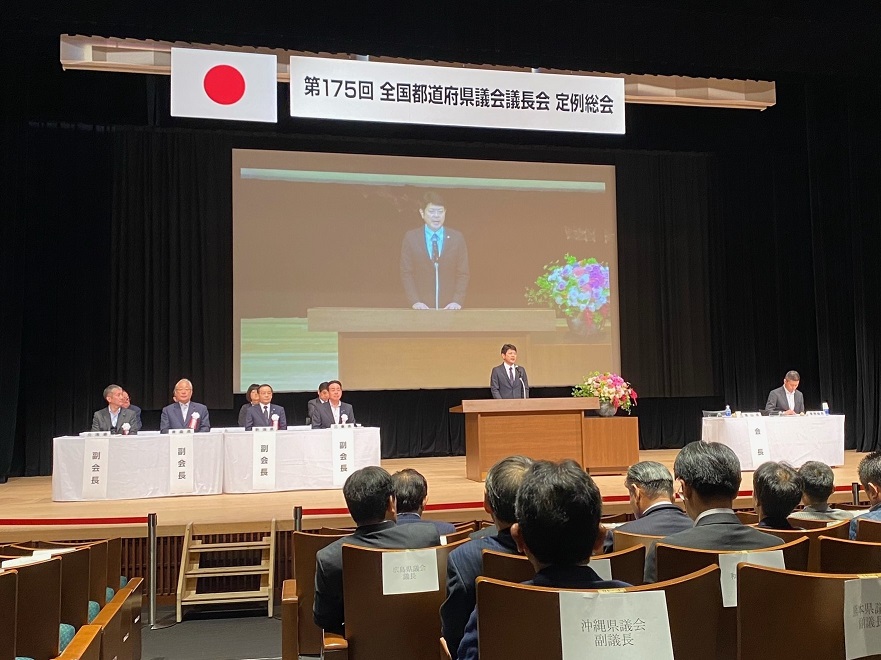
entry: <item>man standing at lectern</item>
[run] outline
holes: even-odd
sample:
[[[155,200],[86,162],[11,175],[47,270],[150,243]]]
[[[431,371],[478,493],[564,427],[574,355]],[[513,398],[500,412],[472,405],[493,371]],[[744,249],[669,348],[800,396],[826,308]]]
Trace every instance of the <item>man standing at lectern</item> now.
[[[771,391],[766,404],[765,410],[769,412],[777,411],[785,415],[803,414],[805,410],[803,394],[797,389],[800,381],[800,376],[797,371],[791,370],[786,373],[782,386]]]
[[[529,398],[529,386],[525,369],[516,364],[517,350],[513,344],[504,344],[501,349],[501,354],[503,361],[501,365],[496,366],[492,369],[490,383],[492,397],[496,399],[506,399]]]
[[[424,197],[419,213],[424,223],[422,227],[408,231],[403,240],[400,261],[400,272],[402,284],[409,303],[413,309],[436,309],[457,310],[463,307],[470,276],[467,247],[462,232],[444,227],[446,210],[444,201],[437,193],[427,192]]]

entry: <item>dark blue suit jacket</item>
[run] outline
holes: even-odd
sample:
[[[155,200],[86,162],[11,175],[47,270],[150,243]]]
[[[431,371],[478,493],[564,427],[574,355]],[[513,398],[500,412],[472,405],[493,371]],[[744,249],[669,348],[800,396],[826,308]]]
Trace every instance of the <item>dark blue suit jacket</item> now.
[[[617,589],[632,586],[627,583],[615,580],[607,581],[600,578],[593,569],[588,566],[549,566],[538,572],[533,579],[522,584],[554,588],[593,590],[604,589]],[[457,654],[458,660],[476,660],[479,656],[478,647],[477,608],[475,607],[469,619],[466,630]]]
[[[448,522],[428,519],[422,519],[420,515],[416,513],[409,512],[407,513],[397,513],[397,524],[420,523],[431,524],[435,526],[440,536],[454,533],[456,529],[454,524]]]
[[[518,554],[516,544],[510,534],[509,528],[494,535],[473,540],[453,550],[448,557],[446,599],[442,605],[440,611],[442,626],[442,634],[454,659],[463,636],[470,614],[474,609],[476,600],[475,583],[477,577],[482,574],[482,555],[484,549],[513,554]]]
[[[203,404],[190,401],[188,405],[187,419],[183,420],[180,404],[176,402],[164,407],[161,412],[160,425],[160,433],[167,433],[169,429],[180,429],[189,428],[190,419],[195,411],[199,414],[195,428],[196,432],[210,432],[210,426],[209,413],[207,407]]]
[[[492,397],[496,399],[510,399],[523,398],[523,386],[525,386],[527,397],[529,392],[529,384],[525,369],[521,366],[515,364],[515,380],[512,386],[508,373],[507,366],[505,363],[493,367],[491,374],[490,385]]]
[[[254,404],[248,409],[245,422],[245,429],[250,431],[255,427],[272,427],[272,422],[271,417],[274,413],[279,415],[278,426],[279,430],[287,430],[286,416],[284,408],[278,405],[269,403],[269,416],[264,416],[262,404]]]
[[[673,503],[659,505],[649,510],[640,518],[620,525],[616,529],[633,534],[662,536],[667,536],[693,527],[693,521],[686,513]],[[604,541],[603,553],[613,552],[613,530],[609,530]]]
[[[317,412],[317,415],[312,417],[312,429],[325,428],[329,428],[335,423],[331,403],[327,403],[315,406],[313,410]],[[346,424],[355,424],[355,418],[352,405],[341,401],[340,404],[340,412],[341,424],[343,415],[347,415]]]

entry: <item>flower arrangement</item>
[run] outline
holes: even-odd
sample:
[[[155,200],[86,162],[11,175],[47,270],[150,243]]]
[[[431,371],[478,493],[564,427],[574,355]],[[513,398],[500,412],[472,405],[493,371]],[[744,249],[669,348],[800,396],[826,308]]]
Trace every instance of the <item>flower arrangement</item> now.
[[[597,397],[601,404],[609,404],[616,412],[619,407],[630,414],[632,406],[636,405],[638,396],[632,386],[619,375],[607,372],[602,374],[596,371],[585,378],[582,384],[576,386],[573,390],[573,397]]]
[[[602,329],[610,315],[610,302],[609,265],[594,258],[578,259],[570,254],[566,254],[563,259],[547,264],[544,273],[538,277],[533,288],[527,290],[526,297],[530,305],[545,305],[554,308],[570,322],[570,327],[581,334],[592,334]]]

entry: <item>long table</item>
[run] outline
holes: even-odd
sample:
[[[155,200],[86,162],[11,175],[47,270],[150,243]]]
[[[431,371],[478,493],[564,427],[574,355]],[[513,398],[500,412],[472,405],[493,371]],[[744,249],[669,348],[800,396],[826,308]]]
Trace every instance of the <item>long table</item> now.
[[[741,463],[741,469],[745,471],[753,470],[765,460],[786,461],[796,468],[810,460],[820,461],[832,466],[844,465],[844,415],[829,415],[824,416],[771,416],[758,418],[750,417],[717,417],[703,418],[702,440],[706,442],[714,441],[727,445],[736,453]],[[769,454],[764,460],[756,455],[750,436],[750,427],[759,418],[765,425]]]
[[[54,501],[76,501],[109,499],[140,499],[157,497],[340,488],[348,473],[366,466],[381,464],[380,428],[358,428],[345,429],[293,430],[274,432],[242,432],[177,434],[163,435],[148,432],[124,437],[61,436],[54,439],[52,489]],[[261,468],[254,469],[255,460],[261,460],[260,448],[272,445],[273,453],[263,469],[265,478],[260,478]],[[339,450],[341,441],[348,446]]]

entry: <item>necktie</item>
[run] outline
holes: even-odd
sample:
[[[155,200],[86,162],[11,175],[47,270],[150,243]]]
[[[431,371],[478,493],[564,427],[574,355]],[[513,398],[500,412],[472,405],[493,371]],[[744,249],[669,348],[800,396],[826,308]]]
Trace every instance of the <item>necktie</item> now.
[[[432,261],[437,262],[439,258],[439,247],[438,238],[437,234],[433,234],[431,242],[432,250]]]
[[[269,410],[268,406],[264,405],[263,408],[264,416],[266,417],[267,421],[271,421],[269,419]]]
[[[511,382],[512,386],[513,385],[515,380],[513,367],[509,367],[509,378]]]
[[[182,418],[183,418],[185,422],[187,419],[188,405],[185,405],[181,407],[182,413]]]

